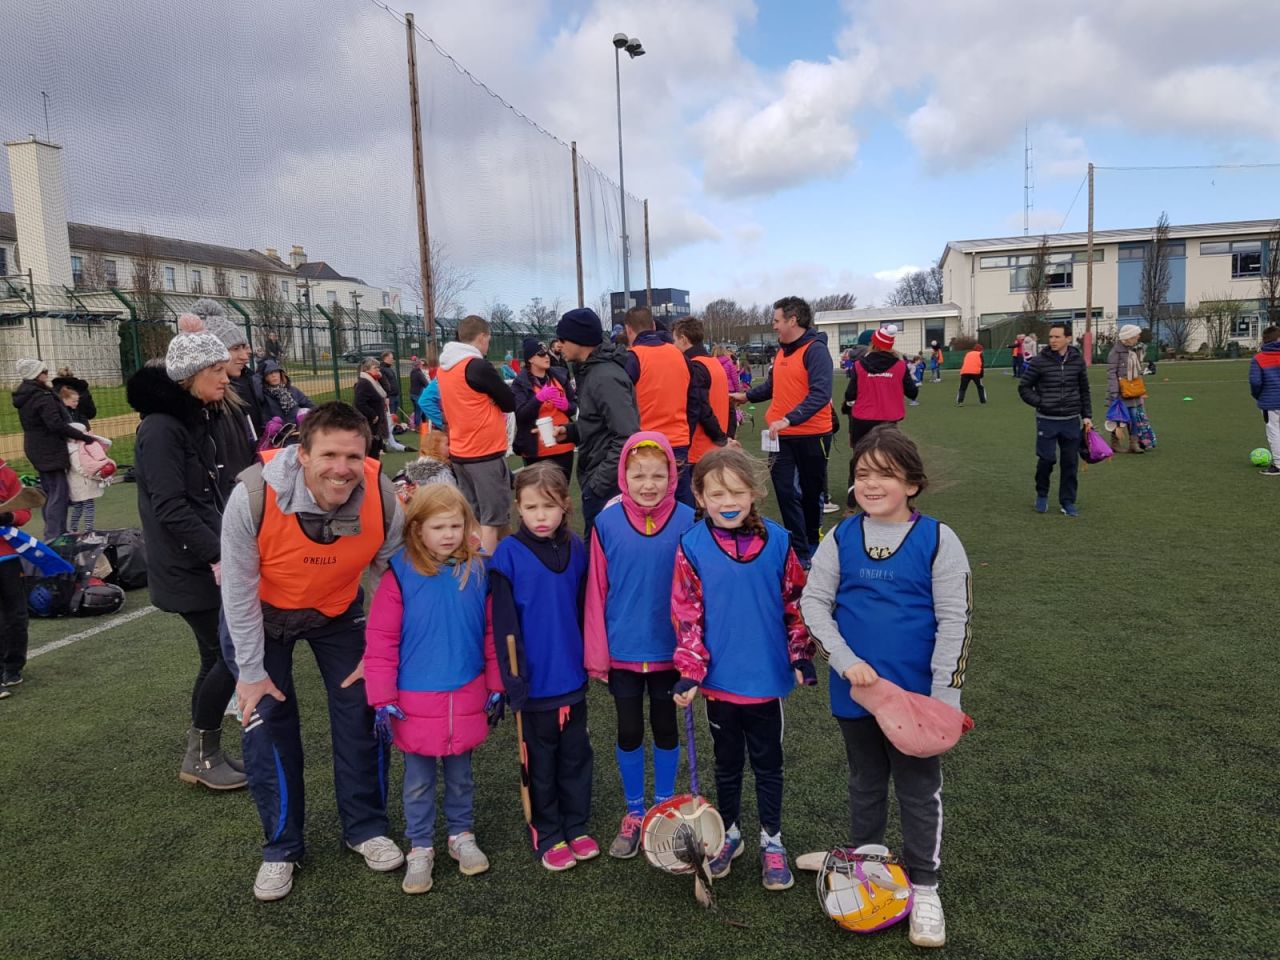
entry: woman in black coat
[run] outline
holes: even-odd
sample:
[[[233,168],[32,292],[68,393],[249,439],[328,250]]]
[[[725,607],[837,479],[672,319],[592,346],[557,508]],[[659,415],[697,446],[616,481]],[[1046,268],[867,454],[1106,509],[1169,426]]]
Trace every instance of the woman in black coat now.
[[[553,407],[570,420],[577,414],[577,398],[566,370],[552,366],[550,352],[544,344],[530,338],[523,342],[524,367],[512,382],[511,387],[516,403],[515,415],[516,427],[512,446],[515,453],[521,455],[526,466],[545,459],[556,463],[572,483],[574,454],[573,449],[551,456],[546,455],[536,432],[536,420],[545,415],[551,416]],[[564,404],[563,408],[555,404],[556,400]],[[557,392],[559,396],[553,399],[552,394]],[[545,391],[549,385],[553,391]]]
[[[147,546],[149,592],[153,603],[162,610],[179,614],[195,634],[200,662],[191,697],[187,752],[178,775],[182,780],[221,790],[246,786],[243,768],[228,762],[220,747],[222,717],[236,685],[232,673],[222,656],[219,641],[221,512],[225,505],[212,421],[228,386],[225,348],[215,337],[204,333],[180,333],[171,344],[164,366],[154,360],[129,379],[126,393],[129,403],[142,417],[136,436],[135,459],[139,514]]]
[[[380,383],[381,377],[378,360],[371,358],[367,358],[360,363],[360,373],[354,388],[354,406],[366,419],[369,423],[372,435],[370,445],[369,456],[377,458],[381,455],[387,430],[387,393]]]

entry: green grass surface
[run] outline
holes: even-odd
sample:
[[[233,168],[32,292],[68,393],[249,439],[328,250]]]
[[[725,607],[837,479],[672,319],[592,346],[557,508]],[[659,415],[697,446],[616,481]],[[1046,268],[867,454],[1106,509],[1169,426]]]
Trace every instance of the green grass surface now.
[[[990,404],[953,407],[955,379],[925,387],[905,426],[922,444],[932,485],[920,506],[954,526],[968,550],[975,579],[974,642],[964,704],[978,725],[944,761],[946,809],[943,894],[953,958],[1234,958],[1276,956],[1275,878],[1280,875],[1275,630],[1272,610],[1274,513],[1280,486],[1248,466],[1247,451],[1263,443],[1262,425],[1246,390],[1244,363],[1162,365],[1148,406],[1161,446],[1148,456],[1125,456],[1081,474],[1080,520],[1032,513],[1033,419],[1006,376],[989,376]],[[722,912],[709,916],[694,905],[690,882],[660,874],[641,860],[592,862],[559,876],[537,867],[526,846],[519,808],[513,728],[509,720],[476,753],[477,832],[494,865],[489,875],[463,879],[443,856],[430,895],[401,895],[398,876],[374,875],[339,848],[322,691],[310,654],[299,650],[297,675],[308,749],[308,861],[288,899],[264,906],[251,898],[260,828],[248,794],[216,795],[177,782],[195,648],[179,618],[156,613],[33,660],[20,693],[0,705],[0,957],[191,958],[392,957],[904,957],[916,955],[902,926],[862,939],[822,918],[807,874],[786,894],[762,891],[754,840],[717,891]],[[784,837],[793,854],[843,841],[846,821],[845,760],[823,691],[801,690],[788,700]],[[621,811],[610,698],[593,684],[591,726],[596,755],[595,834],[607,844]],[[119,486],[100,505],[101,526],[131,522],[134,487]],[[95,624],[79,620],[35,624],[32,647]],[[831,463],[832,494],[843,486],[847,441],[841,438]],[[748,837],[757,828],[749,774],[743,816]],[[712,785],[709,743],[700,717],[703,783]],[[398,766],[390,810],[397,835],[402,830]],[[145,594],[133,593],[127,609],[146,605]]]

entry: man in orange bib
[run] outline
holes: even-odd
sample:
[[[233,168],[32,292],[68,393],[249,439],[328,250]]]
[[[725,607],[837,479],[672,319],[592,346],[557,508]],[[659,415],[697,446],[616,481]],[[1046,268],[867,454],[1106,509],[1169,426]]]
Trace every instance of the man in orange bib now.
[[[689,450],[698,402],[696,396],[697,386],[688,361],[678,347],[661,336],[648,307],[633,307],[625,315],[625,333],[630,349],[626,359],[626,370],[635,387],[641,430],[663,433],[672,446],[678,469],[676,499],[693,507]]]
[[[687,317],[676,322],[673,332],[674,343],[688,359],[693,381],[689,406],[691,437],[688,458],[690,468],[696,465],[706,453],[717,447],[729,445],[740,446],[728,433],[733,412],[728,379],[724,366],[714,357],[709,354],[704,343],[704,327],[697,318]]]
[[[832,404],[833,362],[824,335],[812,329],[812,311],[807,301],[795,296],[780,299],[774,303],[773,328],[780,342],[773,365],[766,380],[745,393],[732,395],[736,403],[771,401],[766,416],[769,432],[779,439],[779,452],[770,456],[770,473],[779,509],[798,559],[806,569],[819,541],[827,462],[833,429]]]
[[[362,855],[372,871],[392,871],[404,863],[403,853],[390,838],[386,809],[388,750],[374,731],[374,714],[366,701],[362,667],[365,615],[361,579],[367,570],[379,575],[401,544],[402,517],[392,484],[381,472],[378,461],[364,456],[371,436],[367,420],[346,403],[331,402],[314,409],[303,422],[299,445],[273,451],[241,474],[223,514],[221,584],[225,622],[224,653],[237,678],[237,700],[244,728],[243,751],[249,783],[264,829],[263,859],[253,890],[259,900],[278,900],[291,892],[294,868],[303,857],[304,783],[300,723],[292,672],[293,648],[304,639],[312,648],[328,697],[337,802],[346,846]]]

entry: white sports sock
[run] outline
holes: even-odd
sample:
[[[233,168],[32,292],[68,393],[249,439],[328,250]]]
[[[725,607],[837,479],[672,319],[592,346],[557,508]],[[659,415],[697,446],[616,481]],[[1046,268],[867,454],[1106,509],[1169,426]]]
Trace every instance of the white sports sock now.
[[[782,843],[780,830],[777,834],[771,835],[762,828],[760,832],[760,843],[762,847],[767,846],[772,843],[781,847]]]

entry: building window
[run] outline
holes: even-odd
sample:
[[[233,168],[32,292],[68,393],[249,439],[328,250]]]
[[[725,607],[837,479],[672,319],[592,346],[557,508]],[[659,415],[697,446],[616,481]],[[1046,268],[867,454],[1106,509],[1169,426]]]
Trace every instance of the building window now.
[[[0,276],[6,275],[8,270],[7,263],[7,251],[5,247],[0,247]]]
[[[249,278],[245,275],[239,275],[239,289],[241,297],[247,297],[249,293]]]
[[[118,284],[117,261],[109,259],[103,259],[103,274],[108,287],[115,288]],[[0,269],[0,273],[4,272]]]
[[[390,295],[388,291],[383,291],[382,296],[382,304],[384,308],[390,307]]]
[[[83,286],[83,257],[73,255],[71,258],[71,263],[73,286],[79,288]]]
[[[1145,259],[1145,246],[1135,246],[1133,247],[1120,247],[1118,253],[1118,259],[1122,261],[1127,260],[1140,260]]]
[[[287,300],[289,297],[289,281],[282,279],[280,281],[280,290],[283,297]]]
[[[1005,256],[985,256],[980,258],[980,269],[990,269],[1007,268],[1009,265],[1009,257]]]
[[[176,272],[174,267],[164,267],[164,289],[168,291],[176,291]]]
[[[194,268],[191,272],[191,292],[196,293],[203,293],[202,270]]]
[[[336,306],[337,302],[337,292],[331,289],[327,291],[327,301],[330,306]]]
[[[1087,263],[1087,250],[1077,251],[1072,253],[1072,260],[1076,263]],[[1104,261],[1104,250],[1100,248],[1095,248],[1093,252],[1093,259],[1095,263]]]
[[[1044,264],[1046,287],[1052,289],[1071,289],[1073,285],[1073,264],[1069,258],[1064,262],[1051,262]],[[1010,273],[1010,292],[1019,292],[1028,290],[1030,286],[1030,279],[1033,265],[1019,266]]]
[[[1232,243],[1232,278],[1255,278],[1261,276],[1262,270],[1262,262],[1261,243],[1257,241]]]
[[[1185,242],[1166,243],[1167,256],[1174,258],[1184,258],[1186,255],[1186,246]]]
[[[1231,252],[1231,244],[1228,242],[1201,242],[1200,247],[1200,253],[1202,256],[1227,254]]]

